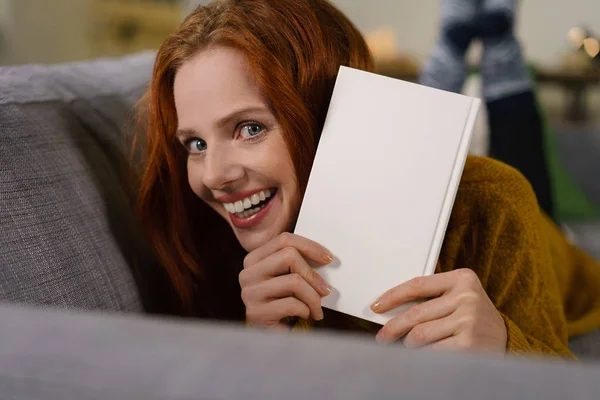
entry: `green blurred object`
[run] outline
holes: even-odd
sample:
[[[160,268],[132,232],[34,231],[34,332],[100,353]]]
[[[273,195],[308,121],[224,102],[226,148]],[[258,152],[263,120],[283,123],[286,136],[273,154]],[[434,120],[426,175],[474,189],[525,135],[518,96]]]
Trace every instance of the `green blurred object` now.
[[[538,101],[538,107],[544,126],[544,132],[545,152],[550,174],[557,219],[562,222],[574,221],[595,220],[600,219],[600,208],[593,203],[581,189],[561,162],[555,139],[555,134],[547,117],[544,109]],[[530,65],[530,72],[532,76],[532,82],[536,82],[535,75],[535,68]],[[537,99],[537,91],[535,87],[533,89]]]

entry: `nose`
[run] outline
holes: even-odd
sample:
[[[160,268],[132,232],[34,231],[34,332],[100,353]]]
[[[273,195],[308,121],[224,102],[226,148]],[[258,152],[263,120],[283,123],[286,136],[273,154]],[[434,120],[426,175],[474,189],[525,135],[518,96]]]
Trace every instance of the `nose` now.
[[[206,187],[212,190],[220,190],[230,185],[244,176],[244,169],[239,157],[237,157],[236,152],[232,149],[228,148],[226,144],[210,146],[206,151],[204,162],[203,182]]]

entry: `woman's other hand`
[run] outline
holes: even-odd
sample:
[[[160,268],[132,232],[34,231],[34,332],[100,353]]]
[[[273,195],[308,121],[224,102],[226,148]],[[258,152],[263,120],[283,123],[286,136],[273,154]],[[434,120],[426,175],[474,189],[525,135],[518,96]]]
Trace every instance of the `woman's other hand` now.
[[[288,328],[281,320],[290,317],[298,317],[306,319],[322,320],[324,315],[321,306],[321,298],[328,295],[331,291],[330,287],[319,274],[314,271],[306,260],[310,260],[319,265],[327,265],[334,259],[327,249],[317,243],[303,237],[288,233],[282,233],[267,243],[248,254],[244,261],[244,268],[239,277],[242,293],[242,299],[246,307],[246,315],[247,321],[250,325],[266,328]]]
[[[507,341],[507,332],[505,322],[484,290],[476,273],[468,268],[448,272],[415,278],[388,291],[372,306],[374,312],[383,313],[413,301],[424,301],[409,308],[388,322],[378,333],[377,340],[381,343],[393,342],[402,338],[405,346],[411,348],[426,347],[444,349],[477,350],[500,352],[505,352]]]

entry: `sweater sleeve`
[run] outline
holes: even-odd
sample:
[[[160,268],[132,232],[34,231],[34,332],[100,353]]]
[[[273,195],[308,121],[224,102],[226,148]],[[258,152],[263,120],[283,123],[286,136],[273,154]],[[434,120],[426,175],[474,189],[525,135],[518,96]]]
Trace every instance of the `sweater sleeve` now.
[[[310,330],[312,330],[313,324],[312,320],[307,320],[299,318],[293,320],[290,324],[290,332],[306,332]],[[252,328],[252,324],[249,322],[247,318],[246,318],[245,322],[245,326],[248,328]]]
[[[526,334],[508,317],[500,312],[505,322],[507,330],[507,352],[514,355],[530,356],[533,354],[537,354],[547,356],[556,356],[566,358],[575,358],[566,345],[560,345],[557,347],[550,345],[543,340]]]
[[[508,333],[507,349],[508,353],[535,354],[550,356],[573,357],[568,346],[567,326],[562,297],[550,253],[549,244],[544,240],[542,218],[535,196],[528,182],[517,171],[509,170],[504,177],[489,189],[472,211],[472,216],[475,241],[470,250],[474,257],[466,257],[467,267],[474,269],[478,275],[486,292],[504,319]]]

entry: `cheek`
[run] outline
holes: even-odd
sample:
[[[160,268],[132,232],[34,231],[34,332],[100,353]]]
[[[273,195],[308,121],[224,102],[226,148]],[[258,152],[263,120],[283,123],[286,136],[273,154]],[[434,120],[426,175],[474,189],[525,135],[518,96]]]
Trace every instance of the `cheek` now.
[[[282,135],[278,134],[272,141],[265,150],[261,158],[266,169],[270,170],[272,175],[281,185],[291,186],[295,184],[296,180],[293,163]]]
[[[206,189],[203,183],[202,175],[202,171],[201,167],[197,165],[190,161],[188,161],[187,166],[187,171],[188,183],[194,194],[204,200],[206,197]]]
[[[272,155],[277,154],[277,157],[270,156],[270,167],[273,172],[273,176],[280,184],[284,192],[285,201],[292,210],[299,208],[301,200],[300,190],[298,188],[297,179],[294,166],[286,145],[282,138],[278,138],[278,141],[273,152],[271,152]]]

